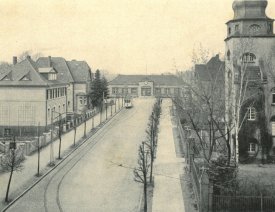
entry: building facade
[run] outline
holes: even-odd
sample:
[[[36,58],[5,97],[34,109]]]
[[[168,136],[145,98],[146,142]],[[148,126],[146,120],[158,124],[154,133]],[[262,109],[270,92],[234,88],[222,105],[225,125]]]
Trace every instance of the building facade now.
[[[261,152],[264,157],[275,153],[275,142],[274,138],[275,134],[275,105],[274,93],[275,89],[274,78],[275,68],[274,64],[275,46],[275,37],[273,31],[273,20],[267,16],[265,11],[268,3],[267,0],[236,0],[233,2],[234,18],[227,23],[227,36],[225,40],[225,94],[226,120],[231,126],[233,130],[230,129],[231,146],[235,151],[236,158],[239,159],[239,154],[246,152],[251,155]]]
[[[182,92],[182,87],[183,87],[182,83],[176,76],[172,75],[118,75],[115,79],[109,82],[110,97],[123,97],[127,96],[138,97],[171,97],[180,96]]]
[[[15,56],[13,60],[13,65],[1,68],[0,73],[0,136],[3,136],[6,129],[11,129],[14,134],[19,135],[34,135],[39,124],[42,132],[48,129],[52,123],[59,121],[60,117],[64,122],[69,114],[80,114],[85,110],[89,108],[88,101],[88,97],[90,85],[92,78],[92,74],[88,64],[84,61],[67,61],[63,58],[51,57],[46,57],[40,58],[35,62],[29,56],[18,64]]]
[[[90,108],[89,101],[89,95],[91,91],[91,87],[92,75],[91,69],[86,61],[76,61],[78,60],[67,61],[61,57],[54,57],[48,56],[50,57],[40,57],[36,62],[38,67],[42,68],[46,68],[53,67],[57,72],[57,79],[63,82],[68,84],[67,91],[67,113],[76,113],[80,114],[86,109]]]

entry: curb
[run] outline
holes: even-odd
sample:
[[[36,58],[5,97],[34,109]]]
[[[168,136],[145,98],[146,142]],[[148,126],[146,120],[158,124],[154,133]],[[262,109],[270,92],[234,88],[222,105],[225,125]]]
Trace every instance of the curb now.
[[[1,212],[5,212],[6,211],[21,198],[29,191],[41,181],[48,175],[53,171],[64,161],[86,142],[87,140],[91,138],[103,127],[108,123],[124,109],[125,108],[121,108],[120,110],[108,119],[104,121],[100,124],[98,126],[99,128],[94,127],[95,131],[91,135],[86,137],[83,141],[72,150],[53,167],[49,170],[36,181],[26,189],[18,196],[13,200],[5,207],[3,208]]]

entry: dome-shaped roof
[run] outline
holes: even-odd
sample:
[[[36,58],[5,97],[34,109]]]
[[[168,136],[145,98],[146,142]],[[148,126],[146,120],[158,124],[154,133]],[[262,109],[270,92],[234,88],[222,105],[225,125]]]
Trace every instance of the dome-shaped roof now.
[[[268,3],[267,0],[236,0],[233,2],[234,18],[234,19],[253,18],[267,18],[265,11]]]

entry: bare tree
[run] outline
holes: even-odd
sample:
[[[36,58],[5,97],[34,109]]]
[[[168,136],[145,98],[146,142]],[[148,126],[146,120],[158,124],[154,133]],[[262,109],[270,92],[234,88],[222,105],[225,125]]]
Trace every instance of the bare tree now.
[[[24,161],[24,157],[23,152],[22,150],[18,148],[16,149],[15,137],[13,137],[13,143],[10,144],[10,149],[9,151],[2,160],[1,162],[2,170],[5,172],[10,172],[9,180],[7,186],[5,201],[5,202],[9,202],[9,194],[12,178],[14,171],[21,171],[23,168],[22,162]]]
[[[25,50],[27,51],[23,51],[18,57],[18,61],[20,62],[26,59],[28,57],[26,56],[31,56],[34,61],[35,61],[39,58],[43,56],[43,54],[39,52],[35,53],[34,53],[30,50]]]
[[[134,169],[134,180],[139,183],[143,183],[144,201],[144,212],[147,212],[147,190],[148,174],[150,166],[149,160],[150,154],[149,156],[149,152],[146,148],[145,143],[144,141],[141,146],[140,144],[138,158],[138,164],[137,168]]]

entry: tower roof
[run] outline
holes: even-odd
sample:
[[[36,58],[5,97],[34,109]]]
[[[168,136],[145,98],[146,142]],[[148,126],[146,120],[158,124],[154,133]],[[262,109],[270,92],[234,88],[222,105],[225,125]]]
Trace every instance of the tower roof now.
[[[267,19],[266,13],[265,11],[268,3],[267,0],[236,0],[233,2],[234,18],[235,19],[252,19],[250,18],[257,19]]]

